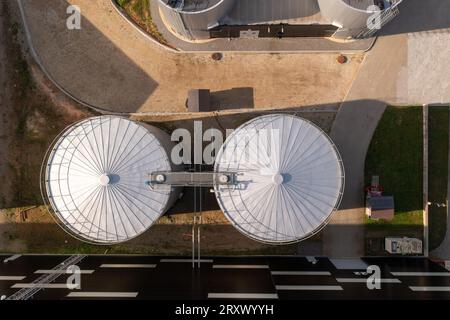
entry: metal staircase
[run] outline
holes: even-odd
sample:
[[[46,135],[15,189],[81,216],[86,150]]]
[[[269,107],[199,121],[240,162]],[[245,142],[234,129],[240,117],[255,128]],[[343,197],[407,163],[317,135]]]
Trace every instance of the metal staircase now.
[[[384,26],[400,14],[398,7],[399,6],[394,6],[390,8],[381,12],[380,21],[381,24],[380,27]],[[372,36],[379,31],[379,29],[373,28],[367,28],[363,30],[360,33],[355,36],[356,39],[360,39],[367,38]]]

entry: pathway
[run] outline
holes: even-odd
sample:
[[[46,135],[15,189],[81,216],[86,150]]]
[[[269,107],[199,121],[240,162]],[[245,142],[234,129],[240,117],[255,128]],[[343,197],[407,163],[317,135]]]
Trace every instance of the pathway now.
[[[447,206],[447,231],[444,239],[440,246],[431,252],[431,256],[439,257],[440,258],[446,260],[450,260],[450,218],[448,205]],[[448,175],[447,199],[450,199],[450,171]],[[449,156],[448,154],[449,167],[450,169],[450,147],[449,149]],[[449,147],[450,145],[450,138],[449,140]],[[447,203],[448,204],[448,200]]]

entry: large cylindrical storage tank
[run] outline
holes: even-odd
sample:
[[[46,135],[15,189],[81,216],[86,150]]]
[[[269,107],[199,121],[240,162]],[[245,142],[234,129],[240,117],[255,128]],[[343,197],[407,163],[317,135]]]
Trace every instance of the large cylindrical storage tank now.
[[[335,35],[335,37],[342,38],[348,38],[355,37],[367,28],[367,22],[374,17],[374,14],[386,11],[398,6],[403,0],[318,0],[319,6],[321,11],[321,15],[331,23],[340,28]],[[374,5],[379,7],[380,11],[371,9]]]
[[[209,28],[213,27],[220,23],[221,21],[231,9],[233,7],[235,0],[158,0],[160,9],[164,22],[171,30],[185,39],[193,40],[210,39],[210,33]]]
[[[172,206],[179,196],[179,190],[166,185],[154,191],[147,184],[148,174],[155,171],[172,171],[180,169],[171,163],[170,158],[172,143],[168,134],[153,126],[138,123],[125,118],[114,116],[101,116],[86,119],[69,127],[56,138],[45,159],[42,172],[42,188],[44,199],[51,205],[52,213],[62,228],[80,240],[100,244],[113,244],[129,240],[143,233]]]
[[[245,235],[255,240],[271,244],[285,244],[300,241],[312,236],[323,228],[339,205],[343,194],[344,182],[344,169],[340,155],[330,138],[316,125],[299,117],[278,114],[258,117],[242,125],[229,136],[217,156],[214,168],[215,172],[222,173],[228,172],[235,173],[236,180],[233,186],[215,185],[215,192],[219,205],[230,222]]]

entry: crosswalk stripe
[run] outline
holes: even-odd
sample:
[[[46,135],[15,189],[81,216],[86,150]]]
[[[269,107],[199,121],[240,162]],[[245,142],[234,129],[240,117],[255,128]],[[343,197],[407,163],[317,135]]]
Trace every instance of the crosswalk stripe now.
[[[344,289],[340,286],[326,285],[278,285],[277,284],[276,289],[281,291],[285,290],[294,291],[340,291]]]
[[[214,299],[278,299],[278,295],[275,293],[209,293],[207,298]]]

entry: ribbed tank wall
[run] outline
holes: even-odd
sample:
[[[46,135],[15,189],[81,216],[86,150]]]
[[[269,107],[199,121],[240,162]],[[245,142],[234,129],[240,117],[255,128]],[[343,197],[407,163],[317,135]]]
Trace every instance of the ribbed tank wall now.
[[[233,7],[235,0],[223,0],[208,9],[196,12],[185,12],[176,10],[163,3],[163,0],[159,0],[159,4],[166,24],[174,32],[187,39],[194,40],[209,39],[210,35],[208,27],[212,26],[221,21],[231,9]]]
[[[326,18],[330,23],[341,28],[335,36],[342,38],[352,37],[356,35],[366,28],[368,19],[373,15],[373,12],[368,12],[353,8],[341,0],[318,0],[318,1],[322,16]]]
[[[177,34],[184,38],[191,39],[191,36],[189,30],[187,30],[185,25],[182,19],[181,13],[170,7],[161,2],[162,0],[159,1],[160,12],[165,23],[167,27]]]
[[[162,130],[154,126],[148,124],[140,123],[142,125],[152,134],[153,134],[165,151],[170,162],[171,170],[175,172],[180,171],[184,169],[182,165],[175,165],[171,160],[171,154],[172,150],[175,145],[175,143],[171,141],[170,135]],[[170,196],[166,206],[162,215],[168,211],[176,202],[179,198],[183,188],[177,187],[172,187]]]

